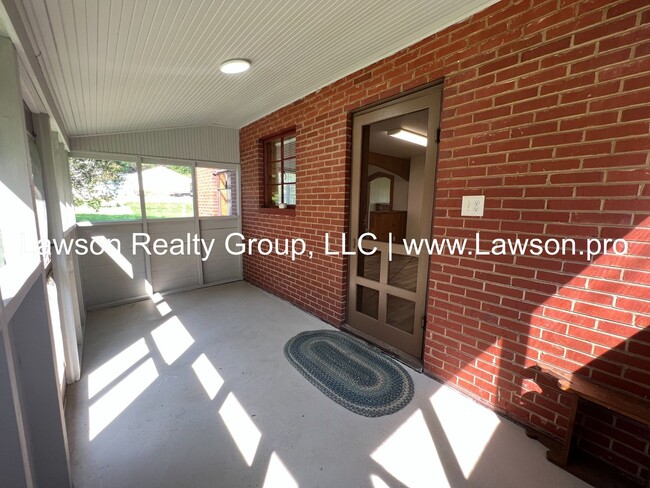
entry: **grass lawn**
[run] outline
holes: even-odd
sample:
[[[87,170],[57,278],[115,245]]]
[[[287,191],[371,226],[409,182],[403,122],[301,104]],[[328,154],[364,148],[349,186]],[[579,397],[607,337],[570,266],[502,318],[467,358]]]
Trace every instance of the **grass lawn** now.
[[[139,220],[140,216],[135,216],[132,214],[115,215],[111,215],[99,213],[76,213],[76,222],[95,222],[114,221],[118,221]]]
[[[76,222],[82,222],[86,221],[93,222],[122,221],[139,220],[141,219],[139,203],[128,203],[123,206],[119,207],[100,208],[98,212],[89,212],[84,209],[76,213]],[[181,203],[147,203],[146,206],[147,217],[150,219],[155,218],[176,218],[193,217],[193,210],[191,204]]]

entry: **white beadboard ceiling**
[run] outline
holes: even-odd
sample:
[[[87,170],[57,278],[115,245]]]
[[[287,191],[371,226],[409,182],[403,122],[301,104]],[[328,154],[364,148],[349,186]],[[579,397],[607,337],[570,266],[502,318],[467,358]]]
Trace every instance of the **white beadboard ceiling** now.
[[[336,80],[465,18],[496,0],[237,0],[225,1],[197,0],[22,0],[23,16],[69,135],[85,135],[209,124],[218,124],[239,128]],[[249,58],[253,63],[250,72],[238,75],[224,75],[218,69],[220,62],[233,57]]]

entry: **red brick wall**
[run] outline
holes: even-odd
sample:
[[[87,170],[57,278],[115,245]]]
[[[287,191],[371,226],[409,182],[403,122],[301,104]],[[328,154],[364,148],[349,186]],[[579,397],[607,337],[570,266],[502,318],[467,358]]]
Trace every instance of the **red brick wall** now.
[[[203,167],[197,166],[196,171],[197,199],[199,216],[204,217],[219,216],[238,215],[237,202],[237,191],[236,172],[232,170],[228,170],[216,169],[212,167]]]
[[[198,212],[200,216],[215,216],[219,215],[218,211],[219,193],[217,189],[216,179],[213,168],[208,168],[196,167],[196,175]]]
[[[243,227],[246,237],[303,237],[314,249],[314,258],[291,263],[284,257],[254,255],[244,259],[245,279],[290,301],[335,325],[345,321],[346,259],[323,256],[322,237],[325,232],[339,233],[347,230],[351,111],[444,78],[442,128],[435,199],[434,237],[471,237],[479,230],[483,238],[536,236],[625,238],[630,241],[629,256],[601,256],[589,264],[576,257],[512,256],[472,257],[432,256],[425,350],[425,370],[512,417],[560,436],[567,424],[567,398],[545,383],[532,367],[541,362],[593,378],[646,398],[650,397],[650,135],[650,5],[645,1],[509,1],[501,2],[394,55],[338,81],[242,129],[241,136]],[[296,127],[298,172],[296,215],[263,213],[261,138],[290,127]],[[637,478],[645,476],[649,457],[648,435],[622,419],[600,436],[589,435],[589,422],[584,421],[584,449],[610,460]],[[469,219],[460,217],[461,196],[474,194],[486,195],[485,217]]]

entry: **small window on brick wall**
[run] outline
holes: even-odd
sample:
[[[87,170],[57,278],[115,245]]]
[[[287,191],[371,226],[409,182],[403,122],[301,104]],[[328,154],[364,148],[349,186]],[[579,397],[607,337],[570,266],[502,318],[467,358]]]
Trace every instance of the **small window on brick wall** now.
[[[292,131],[264,140],[265,198],[265,207],[294,208],[296,203],[296,132]]]

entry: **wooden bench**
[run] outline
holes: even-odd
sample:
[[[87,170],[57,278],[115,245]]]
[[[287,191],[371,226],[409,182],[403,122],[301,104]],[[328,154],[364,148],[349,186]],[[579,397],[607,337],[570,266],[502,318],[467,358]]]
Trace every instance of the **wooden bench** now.
[[[572,397],[565,439],[559,444],[548,439],[541,439],[542,435],[531,429],[527,429],[527,433],[530,437],[537,438],[550,448],[546,457],[553,463],[594,484],[594,480],[581,469],[570,469],[570,457],[575,420],[579,401],[581,399],[600,405],[618,414],[635,420],[650,427],[650,401],[616,390],[583,377],[562,372],[551,367],[541,367],[541,372],[550,376],[556,380],[559,388]],[[650,476],[645,487],[650,488]]]

